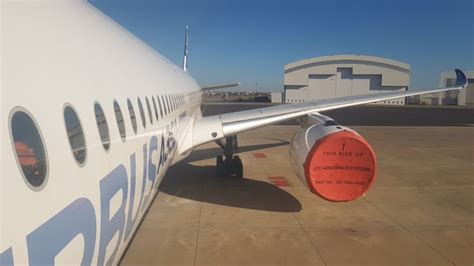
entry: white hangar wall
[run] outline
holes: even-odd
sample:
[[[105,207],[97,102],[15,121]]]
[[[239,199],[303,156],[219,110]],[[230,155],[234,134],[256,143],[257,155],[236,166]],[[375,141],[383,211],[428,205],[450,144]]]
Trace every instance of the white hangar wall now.
[[[474,105],[474,71],[468,71],[464,70],[465,75],[468,79],[468,86],[465,88],[458,91],[454,91],[439,93],[440,98],[445,98],[440,100],[440,104],[446,104],[469,105]],[[456,75],[454,71],[447,71],[440,74],[440,86],[451,86],[455,84],[456,79]],[[451,98],[454,102],[450,101]]]
[[[474,71],[463,70],[468,80],[468,84],[466,88],[459,90],[436,93],[427,94],[415,96],[413,98],[413,102],[424,105],[474,105]],[[440,87],[453,86],[456,81],[456,76],[455,72],[451,70],[452,71],[440,72]]]
[[[285,103],[303,102],[313,100],[326,99],[345,96],[366,94],[374,92],[386,91],[407,90],[410,82],[410,65],[396,61],[372,56],[350,55],[336,55],[334,56],[326,56],[302,60],[285,65],[284,86],[284,99]],[[405,98],[400,98],[395,100],[376,102],[379,104],[386,104],[405,105]]]

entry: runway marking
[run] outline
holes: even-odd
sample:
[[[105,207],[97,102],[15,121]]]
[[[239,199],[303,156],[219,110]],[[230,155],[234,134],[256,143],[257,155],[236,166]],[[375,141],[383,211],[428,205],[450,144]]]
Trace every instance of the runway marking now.
[[[271,183],[278,187],[290,187],[290,186],[286,178],[282,176],[269,176],[268,178],[270,179]]]
[[[272,180],[279,179],[285,179],[285,177],[281,176],[269,176],[268,178]]]
[[[266,158],[266,157],[265,153],[264,153],[258,152],[260,153],[253,153],[254,157],[257,158]]]

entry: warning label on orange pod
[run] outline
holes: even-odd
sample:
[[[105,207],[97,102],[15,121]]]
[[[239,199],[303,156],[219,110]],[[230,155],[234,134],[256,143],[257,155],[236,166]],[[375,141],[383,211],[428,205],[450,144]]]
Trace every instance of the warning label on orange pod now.
[[[313,192],[325,199],[332,201],[347,201],[354,200],[365,194],[375,179],[376,169],[376,160],[375,155],[372,149],[365,139],[353,132],[349,131],[341,131],[329,135],[317,141],[309,153],[305,165],[305,173],[308,184]]]

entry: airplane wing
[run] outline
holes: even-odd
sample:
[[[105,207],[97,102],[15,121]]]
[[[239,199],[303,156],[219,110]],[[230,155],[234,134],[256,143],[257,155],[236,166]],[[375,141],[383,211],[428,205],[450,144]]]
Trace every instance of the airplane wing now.
[[[245,131],[299,117],[314,113],[341,108],[403,97],[461,89],[467,86],[468,81],[464,73],[460,70],[455,70],[457,78],[455,85],[451,87],[431,89],[405,91],[372,93],[370,94],[335,98],[322,100],[318,100],[295,104],[287,104],[250,110],[242,111],[219,115],[204,117],[196,121],[193,128],[192,140],[179,150],[184,152],[197,146]]]
[[[230,83],[228,84],[219,84],[204,86],[201,89],[204,91],[220,89],[234,87],[238,86],[242,83]]]

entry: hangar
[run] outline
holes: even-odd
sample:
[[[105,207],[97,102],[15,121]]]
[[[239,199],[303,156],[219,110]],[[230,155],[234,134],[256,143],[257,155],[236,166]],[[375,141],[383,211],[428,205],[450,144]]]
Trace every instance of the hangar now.
[[[421,104],[436,105],[474,105],[474,71],[470,71],[464,70],[465,75],[468,79],[468,86],[465,88],[458,91],[454,91],[439,93],[422,95],[418,97]],[[445,71],[440,74],[440,86],[450,86],[454,84],[456,77],[454,71]]]
[[[459,91],[439,93],[446,98],[454,98],[455,104],[460,105],[474,105],[474,71],[464,71],[468,79],[468,86],[465,88]],[[447,71],[440,74],[440,86],[449,86],[454,84],[456,79],[455,73],[452,71]]]
[[[396,61],[379,57],[358,55],[336,55],[332,56],[326,56],[307,59],[287,64],[284,69],[284,103],[293,103],[346,96],[366,94],[373,92],[388,91],[407,90],[410,80],[410,65]],[[395,100],[377,102],[377,104],[405,105],[405,98],[393,99]]]

